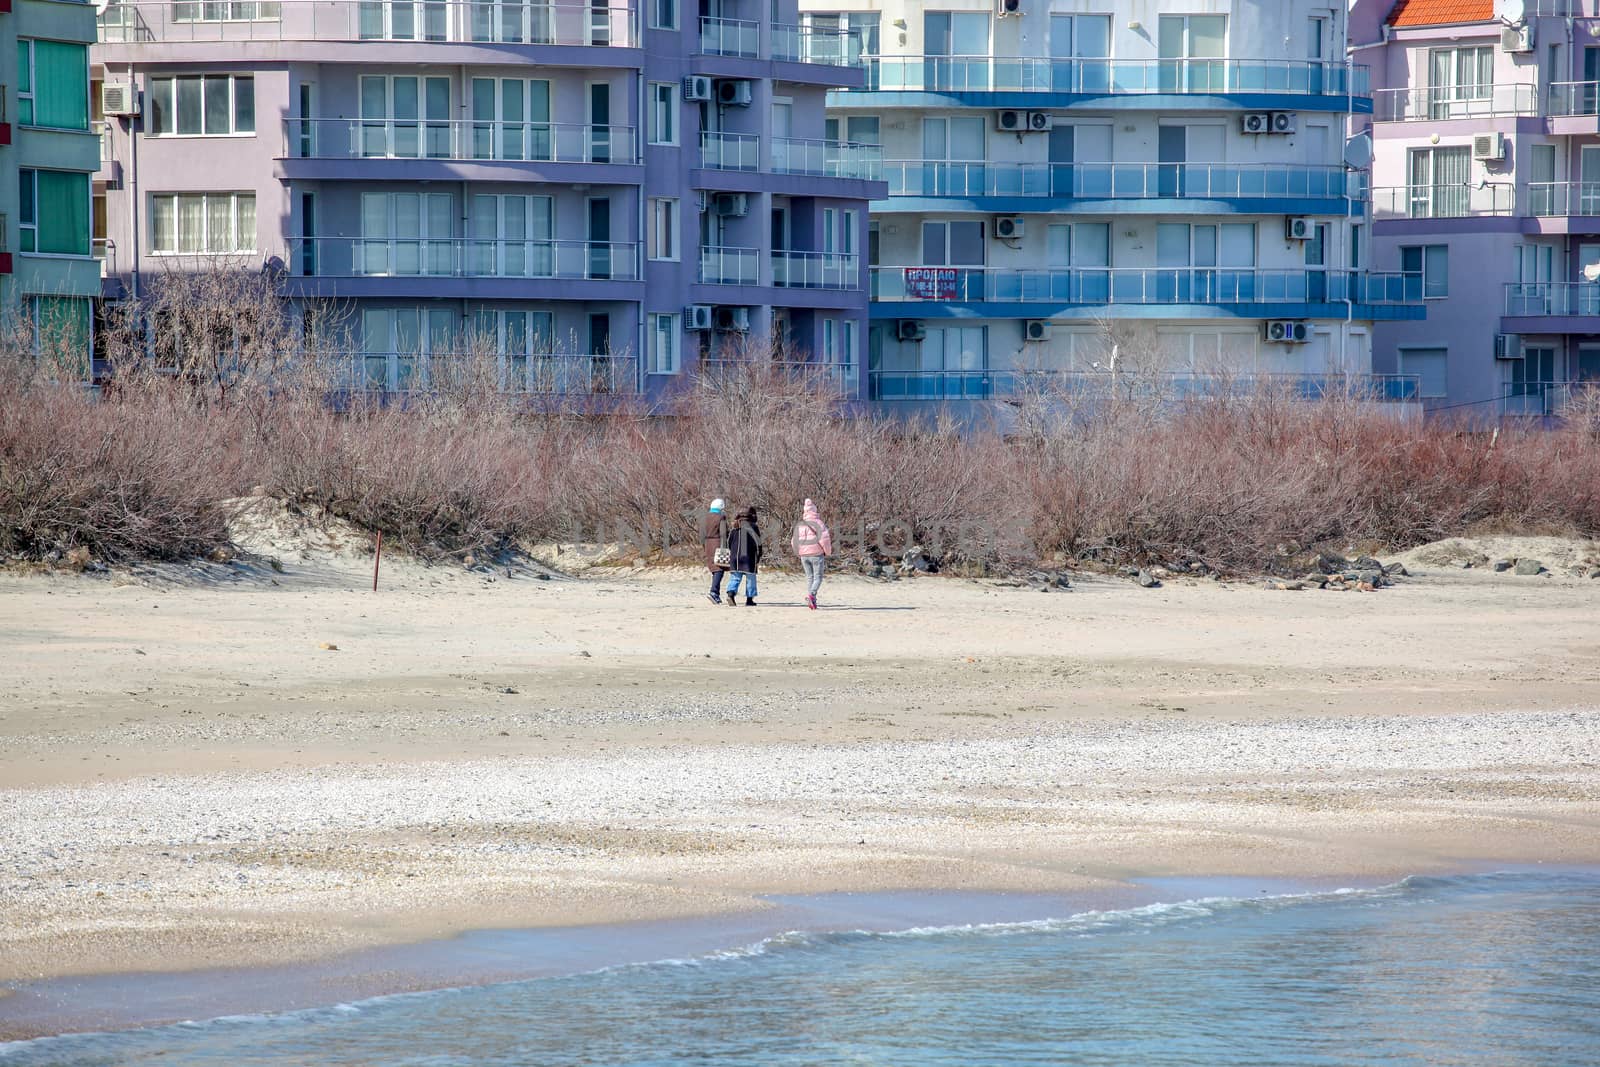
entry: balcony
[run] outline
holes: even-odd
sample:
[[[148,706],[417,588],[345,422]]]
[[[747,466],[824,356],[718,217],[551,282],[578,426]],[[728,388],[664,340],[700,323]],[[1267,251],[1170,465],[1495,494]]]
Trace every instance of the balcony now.
[[[1114,398],[1177,401],[1214,397],[1277,393],[1308,401],[1339,398],[1381,403],[1410,403],[1419,400],[1420,384],[1416,375],[1221,375],[1163,374],[1118,381],[1109,375],[1029,370],[963,370],[869,371],[869,399],[890,402],[918,401],[927,402],[968,401],[1033,394],[1044,397],[1059,396],[1091,401]]]
[[[1584,81],[1580,82],[1558,82],[1550,84],[1547,105],[1547,115],[1551,117],[1592,117],[1600,115],[1600,82]]]
[[[637,391],[637,360],[631,355],[551,353],[491,355],[499,363],[499,389],[507,394],[537,396],[584,396],[630,394]],[[444,362],[463,358],[457,354],[398,353],[352,352],[348,389],[357,394],[422,394],[434,387],[435,368]]]
[[[773,283],[776,287],[848,291],[858,291],[861,287],[859,256],[851,253],[778,250],[771,252]]]
[[[704,169],[758,173],[760,167],[760,137],[755,134],[708,132],[703,131],[700,136],[700,166]]]
[[[566,240],[526,240],[327,237],[292,239],[301,276],[371,278],[458,278],[565,279],[597,281],[633,281],[639,278],[637,243]]]
[[[782,61],[835,66],[858,67],[862,65],[860,34],[852,30],[823,30],[810,27],[785,24],[773,24],[771,41],[772,58]]]
[[[1513,381],[1503,385],[1498,410],[1503,417],[1562,418],[1575,400],[1590,400],[1600,388],[1600,381],[1553,380],[1549,381]]]
[[[1108,59],[916,55],[866,57],[868,92],[1009,92],[1093,95],[1221,95],[1244,94],[1314,97],[1353,95],[1362,99],[1371,96],[1366,67],[1347,68],[1341,63],[1271,60],[1205,59],[1134,61]]]
[[[1380,90],[1374,97],[1374,120],[1381,122],[1436,121],[1539,115],[1538,89],[1532,84],[1506,85],[1471,85]]]
[[[335,160],[365,159],[633,165],[639,163],[633,126],[532,122],[499,122],[462,120],[304,119],[284,119],[284,158]]]
[[[699,52],[704,55],[737,57],[754,59],[760,57],[760,23],[755,21],[709,17],[702,16],[700,20]]]
[[[734,285],[759,285],[760,249],[728,246],[706,246],[701,249],[697,279],[701,284]]]
[[[1503,314],[1509,317],[1560,318],[1600,316],[1600,283],[1574,282],[1538,282],[1534,283],[1506,283],[1505,288],[1505,300]],[[1600,332],[1600,323],[1590,322],[1587,326],[1587,332]]]
[[[101,45],[276,41],[389,42],[638,47],[636,12],[621,4],[556,2],[518,3],[513,0],[178,0],[174,2],[113,2],[96,17]]]
[[[859,392],[859,366],[853,363],[816,362],[801,360],[766,360],[727,358],[712,358],[699,360],[699,377],[712,384],[728,378],[736,383],[745,382],[752,373],[766,371],[820,390],[839,394],[842,398],[854,398]]]
[[[1273,164],[1145,163],[1014,163],[908,160],[887,162],[883,165],[891,196],[927,198],[1076,200],[1162,200],[1185,199],[1235,201],[1259,211],[1268,210],[1260,201],[1307,201],[1364,200],[1364,177],[1340,167]],[[1028,205],[1027,210],[1038,210],[1042,205]]]
[[[1531,182],[1526,185],[1523,213],[1529,217],[1540,218],[1571,216],[1600,216],[1600,182]]]
[[[925,302],[933,309],[955,302],[971,302],[1092,307],[1110,305],[1189,305],[1240,306],[1357,304],[1417,312],[1383,317],[1421,317],[1422,279],[1420,274],[1217,268],[1084,268],[997,270],[982,267],[876,267],[871,270],[871,298],[883,302]],[[1298,317],[1289,311],[1276,311],[1286,317]]]
[[[1457,219],[1490,216],[1508,216],[1516,213],[1516,189],[1510,184],[1471,185],[1458,183],[1447,185],[1424,185],[1397,187],[1379,187],[1373,191],[1374,218],[1378,220],[1397,219]]]
[[[851,142],[783,137],[772,137],[771,142],[771,169],[773,173],[819,176],[865,180],[882,180],[882,146]]]

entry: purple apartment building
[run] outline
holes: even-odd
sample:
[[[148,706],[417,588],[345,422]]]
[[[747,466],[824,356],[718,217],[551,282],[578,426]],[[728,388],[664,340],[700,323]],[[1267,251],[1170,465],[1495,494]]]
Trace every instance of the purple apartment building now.
[[[816,363],[850,395],[860,395],[867,313],[867,202],[884,197],[876,148],[826,140],[826,92],[863,85],[859,48],[850,33],[801,27],[794,0],[703,0],[698,8],[664,0],[633,8],[624,0],[136,0],[103,9],[94,72],[105,123],[95,205],[110,295],[136,294],[166,273],[221,265],[283,269],[292,294],[333,298],[350,323],[352,381],[363,389],[401,391],[425,382],[430,354],[450,351],[466,334],[495,346],[505,387],[535,392],[661,392],[730,356]]]

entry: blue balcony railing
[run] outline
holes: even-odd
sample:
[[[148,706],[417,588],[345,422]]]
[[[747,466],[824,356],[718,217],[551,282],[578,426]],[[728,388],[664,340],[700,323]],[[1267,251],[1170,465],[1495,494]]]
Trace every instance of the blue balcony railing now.
[[[871,270],[871,297],[877,301],[984,302],[1027,302],[1101,305],[1331,303],[1349,300],[1363,304],[1421,304],[1423,279],[1420,274],[1216,268],[1080,268],[1009,270],[976,268],[878,267]]]
[[[1369,71],[1364,67],[1322,62],[1279,60],[1199,59],[1141,61],[1071,58],[912,55],[866,57],[867,91],[924,91],[945,92],[1008,91],[1092,94],[1224,94],[1247,93],[1317,96],[1371,96]]]
[[[902,160],[882,164],[891,195],[931,197],[1023,197],[1105,199],[1204,198],[1213,199],[1362,199],[1366,196],[1365,175],[1341,167],[1278,164],[1158,163],[1011,163],[978,161]]]
[[[1095,374],[1023,370],[952,369],[904,371],[886,370],[869,372],[869,399],[884,401],[965,401],[1036,394],[1044,398],[1055,395],[1088,399],[1133,398],[1178,401],[1226,396],[1235,397],[1272,393],[1306,401],[1348,399],[1384,403],[1412,403],[1420,400],[1420,380],[1414,375],[1323,375],[1303,374],[1241,375],[1161,374],[1115,380],[1108,372]]]

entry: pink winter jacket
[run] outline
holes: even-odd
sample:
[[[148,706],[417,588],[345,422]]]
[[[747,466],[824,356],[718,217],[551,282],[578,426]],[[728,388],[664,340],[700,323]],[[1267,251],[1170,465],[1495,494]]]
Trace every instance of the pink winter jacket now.
[[[833,551],[830,532],[819,516],[818,510],[811,499],[804,501],[803,518],[794,528],[792,543],[797,555],[801,557],[820,556],[831,556]]]

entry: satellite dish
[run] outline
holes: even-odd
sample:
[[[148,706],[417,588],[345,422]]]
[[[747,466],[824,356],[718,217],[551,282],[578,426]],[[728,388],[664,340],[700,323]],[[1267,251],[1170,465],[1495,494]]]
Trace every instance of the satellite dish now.
[[[1584,265],[1581,272],[1586,280],[1591,283],[1600,281],[1600,262]]]
[[[1351,169],[1362,170],[1367,168],[1372,164],[1374,156],[1372,139],[1369,134],[1361,133],[1348,139],[1345,146],[1343,156],[1345,165]]]
[[[1524,0],[1494,0],[1493,10],[1496,18],[1501,21],[1511,25],[1518,25],[1522,23],[1526,14]]]

